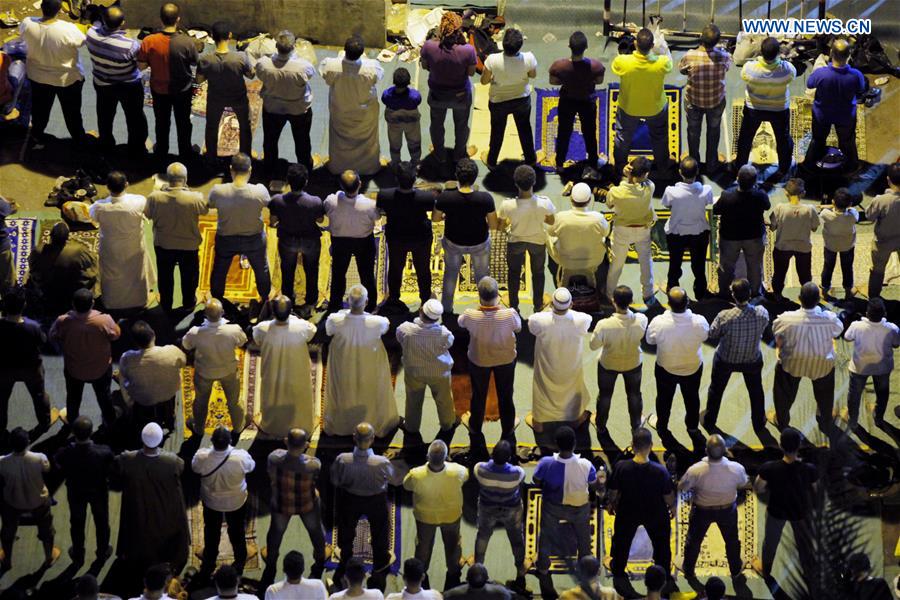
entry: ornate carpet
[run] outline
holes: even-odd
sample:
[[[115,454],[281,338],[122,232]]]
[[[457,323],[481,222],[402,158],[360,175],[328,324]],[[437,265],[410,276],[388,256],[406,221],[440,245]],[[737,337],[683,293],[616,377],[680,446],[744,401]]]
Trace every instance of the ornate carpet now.
[[[187,510],[191,540],[190,565],[196,568],[200,567],[202,554],[204,546],[204,525],[202,504],[198,503]],[[261,568],[258,545],[256,535],[257,499],[256,495],[250,494],[247,499],[246,528],[245,538],[247,543],[248,559],[244,569],[256,569]],[[227,533],[227,524],[223,520],[217,560],[217,566],[234,563],[234,550]]]
[[[389,551],[393,559],[389,569],[391,574],[396,575],[400,572],[401,565],[400,552],[402,547],[401,528],[401,504],[399,500],[400,492],[394,488],[390,488],[388,495],[390,528],[389,539]],[[364,562],[367,571],[371,571],[373,564],[373,552],[370,540],[371,534],[367,517],[362,517],[357,524],[353,550],[353,556],[360,559]],[[337,543],[338,535],[337,519],[331,528],[326,530],[326,543],[333,545],[335,553],[330,560],[326,561],[326,569],[332,570],[337,568],[340,554]],[[337,497],[335,493],[334,498],[334,514],[338,514]]]
[[[17,282],[21,284],[25,281],[28,271],[28,259],[34,244],[34,239],[37,226],[38,220],[34,218],[11,218],[6,220],[6,224],[9,232],[9,238],[12,250]]]
[[[756,555],[759,536],[757,515],[759,506],[757,496],[753,493],[742,492],[739,496],[738,511],[738,532],[741,545],[741,557],[748,565]],[[695,570],[699,577],[717,576],[724,578],[730,577],[730,571],[726,557],[724,541],[717,526],[713,525],[707,531]],[[678,495],[675,525],[675,545],[676,563],[680,564],[680,560],[683,555],[687,534],[691,507],[689,494],[683,492]]]
[[[542,491],[538,488],[528,488],[526,496],[526,502],[524,522],[524,533],[526,553],[526,560],[531,559],[536,562],[538,553],[541,516]],[[563,550],[557,554],[551,556],[551,573],[570,573],[570,568],[578,559],[574,535],[556,541],[557,550]],[[591,522],[592,548],[596,556],[601,539],[600,538],[600,529],[602,525],[602,520],[599,509],[594,505],[591,515]]]
[[[237,350],[238,361],[238,371],[241,375],[241,383],[240,402],[245,408],[245,414],[251,417],[250,424],[241,435],[242,440],[254,437],[257,429],[256,424],[259,418],[259,390],[260,356],[252,355],[244,350]],[[204,429],[209,434],[218,426],[232,427],[223,390],[219,382],[215,382],[209,403],[207,418]],[[193,367],[189,366],[181,370],[182,407],[184,424],[193,416],[193,406],[195,398],[195,393],[193,380],[194,372]],[[191,433],[185,426],[184,435],[186,439],[191,437]]]

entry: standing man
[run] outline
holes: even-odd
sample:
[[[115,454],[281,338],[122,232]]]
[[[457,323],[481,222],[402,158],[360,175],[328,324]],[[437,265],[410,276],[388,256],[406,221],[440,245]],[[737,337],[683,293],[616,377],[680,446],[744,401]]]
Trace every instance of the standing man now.
[[[783,186],[789,201],[777,204],[769,215],[770,228],[775,230],[775,243],[773,251],[774,268],[771,283],[774,296],[777,300],[784,301],[783,292],[786,276],[791,258],[793,257],[798,279],[801,285],[812,280],[812,233],[818,229],[821,221],[815,207],[799,202],[806,191],[803,179],[792,178]]]
[[[146,154],[146,143],[148,132],[147,121],[144,112],[144,91],[141,73],[136,65],[141,43],[126,36],[124,29],[125,15],[119,6],[110,6],[105,10],[101,21],[93,25],[87,32],[86,43],[93,65],[94,86],[97,97],[97,116],[101,150],[108,152],[114,151],[113,126],[118,104],[121,103],[125,115],[128,134],[128,148],[130,155],[139,157]]]
[[[112,554],[112,548],[109,544],[110,538],[109,511],[109,495],[108,480],[115,457],[109,446],[96,444],[90,439],[93,432],[93,422],[87,417],[82,415],[75,420],[72,426],[73,440],[54,455],[54,462],[62,472],[66,480],[67,499],[70,512],[70,519],[72,546],[68,552],[75,564],[83,564],[85,557],[85,528],[87,507],[90,506],[96,531],[96,558],[98,564],[103,564]]]
[[[31,88],[32,99],[31,134],[36,144],[42,146],[46,144],[45,130],[48,124],[54,100],[58,98],[68,132],[76,144],[84,143],[86,137],[81,113],[84,78],[78,50],[85,42],[86,36],[76,25],[58,18],[62,4],[62,0],[43,0],[40,4],[42,17],[30,17],[23,20],[19,30],[27,49],[26,72]]]
[[[726,458],[727,449],[724,438],[714,433],[707,441],[705,458],[689,467],[679,483],[678,491],[692,491],[693,495],[682,569],[687,578],[695,577],[694,569],[700,552],[703,540],[710,525],[716,523],[725,542],[725,548],[731,576],[736,578],[741,572],[743,565],[738,534],[737,501],[737,492],[750,486],[744,467],[739,463]]]
[[[386,597],[386,600],[441,600],[443,598],[439,592],[429,589],[423,589],[423,585],[427,583],[427,574],[422,561],[417,558],[411,558],[404,561],[403,568],[403,577],[404,587],[402,591],[390,594]]]
[[[687,133],[689,155],[698,163],[701,159],[700,150],[700,140],[702,124],[705,116],[707,129],[705,142],[706,150],[705,173],[714,174],[721,168],[718,153],[722,115],[726,106],[726,75],[733,62],[731,55],[723,48],[717,47],[721,34],[719,29],[713,22],[702,29],[700,37],[700,47],[688,51],[679,62],[679,71],[687,77],[685,112],[688,124]]]
[[[198,63],[198,49],[194,38],[179,29],[180,21],[180,10],[177,4],[168,1],[160,7],[161,30],[143,38],[138,56],[138,69],[143,70],[150,66],[150,84],[155,125],[155,136],[154,155],[159,169],[168,164],[170,130],[173,113],[176,125],[179,157],[184,161],[193,155],[192,142],[191,105],[193,93],[193,67]]]
[[[227,275],[234,256],[246,256],[253,270],[261,302],[267,301],[271,290],[271,281],[266,248],[266,234],[262,216],[263,210],[270,202],[269,192],[264,185],[250,183],[252,164],[249,154],[239,153],[232,157],[230,171],[233,182],[214,185],[209,192],[209,207],[217,209],[217,225],[214,256],[210,280],[210,293],[215,298],[224,299]]]
[[[551,64],[549,71],[549,80],[551,85],[560,85],[557,117],[556,166],[557,172],[561,172],[567,159],[569,146],[576,116],[578,117],[587,155],[587,168],[598,169],[598,125],[596,104],[593,97],[597,85],[602,84],[606,67],[599,61],[584,56],[588,43],[586,35],[580,31],[574,31],[569,39],[570,58],[562,58]]]
[[[394,468],[386,457],[374,454],[372,447],[376,433],[372,425],[364,422],[358,424],[353,431],[354,451],[339,454],[331,468],[331,480],[336,489],[340,508],[336,515],[338,522],[338,543],[340,550],[340,563],[335,573],[334,580],[340,582],[353,555],[354,543],[358,521],[362,515],[366,515],[369,525],[373,555],[373,570],[370,582],[373,588],[383,590],[391,558],[389,546],[390,525],[389,521],[387,491],[388,486],[395,478]]]
[[[641,389],[642,371],[642,351],[641,346],[648,324],[648,318],[642,313],[632,312],[629,307],[633,301],[633,292],[628,286],[617,286],[613,292],[612,297],[615,313],[597,323],[591,337],[590,346],[591,350],[599,350],[597,368],[598,392],[596,414],[596,423],[599,439],[608,434],[607,424],[617,377],[621,375],[624,383],[631,431],[640,426],[643,406]]]
[[[256,76],[263,84],[261,95],[263,99],[262,121],[264,137],[264,158],[267,175],[273,180],[278,177],[279,141],[285,124],[290,124],[295,149],[296,161],[308,170],[313,170],[310,135],[313,113],[311,107],[313,96],[309,81],[316,75],[315,66],[295,54],[296,37],[289,30],[283,30],[276,38],[276,54],[263,57],[256,65]]]
[[[245,426],[245,413],[240,401],[241,376],[237,373],[238,361],[234,352],[245,345],[248,340],[240,326],[228,322],[224,317],[224,310],[220,301],[214,298],[208,301],[204,312],[205,320],[201,325],[192,327],[182,339],[182,347],[188,351],[194,350],[194,382],[195,396],[192,408],[192,416],[187,421],[186,425],[194,435],[203,436],[205,430],[209,401],[214,382],[218,380],[224,392],[233,432],[238,436]]]
[[[743,376],[748,395],[753,429],[758,433],[765,429],[765,395],[762,383],[763,357],[759,347],[760,341],[769,324],[769,312],[762,306],[750,304],[751,290],[749,282],[745,279],[737,279],[731,283],[731,294],[735,305],[718,313],[710,327],[708,341],[713,344],[718,344],[714,353],[705,414],[703,420],[703,427],[711,433],[717,431],[716,423],[723,395],[732,374],[739,371]]]
[[[820,299],[820,290],[814,282],[808,282],[802,286],[799,298],[801,306],[798,310],[783,312],[774,321],[772,327],[778,352],[778,360],[775,371],[773,393],[778,429],[784,429],[790,425],[790,410],[796,398],[801,378],[808,377],[811,381],[817,406],[817,419],[821,431],[827,435],[833,430],[833,417],[835,374],[834,338],[840,337],[844,329],[843,324],[836,314],[818,306]]]
[[[692,437],[699,432],[699,409],[700,405],[699,390],[702,374],[702,342],[708,338],[709,324],[702,315],[696,315],[688,308],[689,302],[686,292],[682,288],[676,287],[668,291],[669,309],[652,320],[647,328],[646,339],[649,344],[657,346],[657,359],[655,370],[657,389],[656,409],[658,418],[657,429],[661,436],[671,435],[668,424],[676,388],[680,386],[686,409],[685,424]]]
[[[695,298],[702,301],[709,293],[707,289],[706,260],[709,244],[710,228],[706,213],[707,207],[713,205],[713,197],[711,187],[698,181],[699,165],[698,160],[689,155],[682,160],[678,168],[682,181],[666,187],[661,202],[663,206],[671,210],[671,214],[664,227],[670,260],[668,274],[667,289],[679,286],[682,269],[682,263],[685,251],[689,251],[692,273],[694,278],[693,289]]]
[[[415,557],[422,562],[426,576],[429,568],[436,531],[440,529],[445,552],[445,563],[447,570],[443,589],[449,589],[460,584],[461,569],[460,562],[462,554],[460,528],[463,504],[462,486],[469,479],[468,469],[460,465],[447,462],[448,447],[442,440],[434,440],[429,447],[427,464],[411,469],[404,479],[403,487],[412,493],[414,515],[416,522],[416,540]]]
[[[516,448],[515,424],[514,383],[516,360],[516,335],[521,329],[521,320],[516,310],[501,307],[497,282],[492,277],[483,277],[478,284],[480,306],[476,309],[468,309],[458,319],[459,326],[468,331],[470,338],[468,349],[469,371],[472,390],[469,425],[470,444],[476,457],[487,457],[486,444],[482,429],[490,380],[493,373],[498,399],[502,431],[500,439],[509,441],[512,448]]]
[[[225,427],[217,427],[211,437],[212,446],[199,449],[192,459],[191,468],[200,478],[200,489],[203,508],[204,534],[204,547],[200,572],[200,577],[209,577],[216,568],[223,517],[226,522],[228,535],[234,554],[233,566],[238,573],[242,572],[247,559],[246,528],[248,495],[246,477],[256,466],[248,451],[231,446],[231,434]]]
[[[747,165],[752,147],[753,138],[762,122],[769,122],[774,134],[778,159],[778,169],[772,179],[781,181],[788,173],[792,163],[792,154],[794,145],[790,132],[790,84],[796,76],[796,68],[788,61],[780,58],[780,43],[775,37],[769,37],[762,41],[761,55],[757,60],[746,62],[742,68],[741,77],[746,83],[746,95],[742,119],[737,141],[737,153],[733,168],[740,168]]]
[[[182,301],[182,310],[187,311],[192,310],[196,304],[196,293],[199,283],[199,247],[202,241],[199,225],[199,216],[209,213],[209,208],[202,192],[190,190],[187,186],[188,171],[184,164],[176,162],[169,165],[166,172],[168,183],[162,189],[151,192],[147,199],[144,215],[153,222],[154,244],[161,307],[168,313],[172,313],[174,298],[174,272],[177,265],[179,270]]]
[[[489,192],[477,191],[473,187],[478,176],[478,166],[471,159],[463,158],[456,165],[457,188],[443,191],[438,197],[432,215],[434,223],[446,220],[444,235],[440,242],[444,252],[444,273],[441,300],[446,315],[453,315],[453,302],[464,254],[470,255],[471,267],[477,282],[490,274],[490,248],[491,244],[490,229],[497,229],[498,225],[493,198]]]
[[[357,172],[347,170],[340,175],[340,191],[328,196],[324,201],[325,212],[329,219],[332,261],[331,288],[328,310],[330,314],[341,310],[346,286],[346,275],[351,259],[355,257],[361,285],[373,293],[366,307],[366,311],[373,312],[377,304],[377,290],[375,274],[376,254],[376,242],[374,236],[374,227],[380,217],[376,201],[361,193],[361,179]]]
[[[871,267],[868,284],[868,291],[869,297],[880,297],[884,281],[885,268],[892,254],[900,254],[900,163],[893,163],[888,168],[887,172],[888,188],[885,193],[875,197],[866,209],[866,218],[875,223],[874,231],[875,237],[871,253]]]
[[[606,290],[606,284],[602,266],[606,261],[607,252],[606,239],[610,230],[609,222],[600,212],[589,209],[594,196],[587,183],[580,182],[573,187],[570,199],[573,208],[561,211],[554,216],[554,223],[547,228],[547,242],[549,257],[549,268],[555,280],[563,285],[568,285],[568,277],[572,274],[587,274],[588,280],[593,274],[595,289]],[[563,277],[567,281],[559,281],[559,269],[563,270]]]
[[[365,48],[361,37],[354,35],[346,39],[343,56],[325,58],[319,68],[321,76],[329,87],[329,152],[328,169],[334,176],[352,168],[365,176],[376,174],[380,170],[379,131],[379,99],[376,87],[385,73],[379,62],[364,57]]]
[[[489,148],[481,157],[488,169],[496,168],[505,134],[508,116],[513,116],[522,149],[524,164],[534,166],[537,161],[534,146],[531,119],[531,87],[530,80],[535,78],[538,64],[532,52],[520,52],[525,39],[519,29],[507,28],[504,32],[502,53],[491,54],[485,60],[481,80],[482,85],[490,85],[489,91],[490,135]]]
[[[826,140],[833,125],[838,139],[838,145],[844,157],[843,170],[849,173],[855,172],[858,167],[858,154],[856,141],[857,97],[865,91],[867,86],[865,78],[861,72],[847,64],[851,53],[850,43],[844,39],[835,39],[832,43],[830,55],[832,61],[826,66],[813,70],[806,82],[807,89],[815,89],[815,98],[812,109],[812,138],[803,163],[805,168],[812,171],[827,151]]]
[[[116,413],[111,401],[112,360],[110,344],[121,336],[120,328],[110,316],[94,309],[94,298],[90,290],[83,289],[76,292],[72,301],[73,310],[57,318],[50,330],[49,338],[61,347],[64,359],[64,376],[66,384],[66,422],[73,423],[79,415],[84,385],[89,382],[92,386],[106,426],[110,426],[116,419]]]
[[[635,37],[635,50],[628,54],[619,54],[613,61],[611,67],[613,73],[620,77],[620,89],[615,120],[614,162],[617,173],[623,174],[636,133],[642,122],[646,123],[651,142],[655,167],[658,172],[667,172],[671,163],[668,147],[668,103],[664,87],[665,77],[673,68],[671,55],[666,47],[666,55],[653,54],[654,36],[650,29],[642,28]]]
[[[214,52],[200,55],[197,65],[197,82],[201,84],[206,81],[208,85],[206,111],[205,138],[207,163],[214,164],[218,162],[218,141],[220,120],[226,107],[231,107],[239,123],[240,153],[250,156],[253,136],[250,115],[250,108],[245,78],[253,78],[254,72],[247,54],[241,51],[230,51],[229,44],[232,39],[232,32],[228,23],[220,21],[213,24],[211,32],[215,48]]]
[[[847,401],[848,406],[850,427],[855,428],[858,421],[860,403],[863,392],[870,375],[873,381],[876,400],[874,423],[879,426],[883,425],[890,394],[890,376],[894,369],[893,349],[900,346],[900,330],[897,325],[886,320],[885,302],[880,298],[871,298],[868,303],[866,316],[850,325],[844,335],[845,340],[853,342],[853,354],[849,365],[850,377]]]

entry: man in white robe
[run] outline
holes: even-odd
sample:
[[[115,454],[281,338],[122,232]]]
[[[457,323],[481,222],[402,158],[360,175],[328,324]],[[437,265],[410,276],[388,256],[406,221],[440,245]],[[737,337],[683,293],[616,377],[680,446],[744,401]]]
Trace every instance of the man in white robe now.
[[[312,434],[316,426],[315,411],[311,378],[310,358],[307,344],[315,335],[316,327],[292,314],[293,305],[286,296],[278,296],[270,304],[275,319],[258,323],[253,330],[254,341],[260,346],[261,358],[260,430],[270,439],[283,439],[292,428],[299,428]]]
[[[361,285],[353,285],[348,294],[349,309],[342,310],[329,316],[326,322],[326,334],[332,337],[328,352],[324,431],[330,435],[352,436],[358,423],[367,422],[373,426],[377,437],[386,437],[398,425],[399,417],[393,392],[388,355],[380,338],[389,330],[389,322],[386,318],[365,313],[365,308],[368,298],[368,291]]]
[[[363,175],[372,175],[380,171],[379,130],[379,102],[376,86],[385,73],[378,61],[368,59],[363,56],[365,48],[360,36],[352,36],[345,41],[344,55],[324,59],[320,65],[320,74],[329,87],[329,153],[328,170],[335,175],[347,170],[354,170]]]
[[[143,214],[147,199],[139,195],[126,193],[128,182],[124,174],[115,170],[108,175],[107,182],[110,196],[93,204],[89,210],[90,218],[99,226],[99,258],[101,297],[103,305],[107,310],[145,308],[150,303],[151,291],[156,285],[155,267],[146,250],[143,228],[145,218]]]

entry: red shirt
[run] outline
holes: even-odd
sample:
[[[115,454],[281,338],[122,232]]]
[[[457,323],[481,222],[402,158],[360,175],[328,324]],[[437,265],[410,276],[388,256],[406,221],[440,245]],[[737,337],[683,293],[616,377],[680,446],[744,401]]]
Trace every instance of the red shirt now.
[[[189,89],[193,79],[192,66],[197,64],[198,58],[198,52],[193,38],[183,33],[158,32],[145,37],[142,41],[137,58],[139,62],[149,64],[151,70],[150,85],[153,92],[159,94],[175,94]]]
[[[78,313],[73,310],[57,318],[50,331],[51,339],[60,343],[64,357],[64,369],[71,376],[82,381],[93,381],[99,379],[108,369],[111,363],[111,342],[119,338],[121,329],[110,316],[93,309],[87,315]]]

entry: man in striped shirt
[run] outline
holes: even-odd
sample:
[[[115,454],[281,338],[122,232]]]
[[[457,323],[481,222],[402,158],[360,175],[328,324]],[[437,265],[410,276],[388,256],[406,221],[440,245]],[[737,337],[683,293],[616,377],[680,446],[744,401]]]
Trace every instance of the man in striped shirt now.
[[[807,282],[801,287],[800,297],[801,309],[782,313],[772,324],[778,351],[778,359],[774,379],[774,402],[778,428],[782,430],[790,426],[790,409],[795,400],[801,378],[806,377],[811,380],[817,405],[817,419],[822,432],[828,434],[833,428],[833,411],[835,379],[834,368],[835,357],[833,339],[842,335],[843,325],[837,315],[818,306],[820,295],[819,287],[813,282]]]
[[[145,145],[148,133],[148,127],[143,108],[144,92],[141,74],[137,66],[137,57],[141,44],[124,33],[125,14],[118,6],[112,6],[107,9],[102,19],[93,25],[87,32],[86,42],[93,66],[94,85],[97,96],[97,116],[101,150],[108,152],[114,149],[113,125],[119,102],[125,115],[128,134],[128,148],[130,154],[138,156],[146,152]]]
[[[741,76],[746,83],[746,96],[742,120],[738,136],[736,157],[733,168],[738,168],[748,163],[753,141],[759,127],[763,121],[769,122],[774,133],[779,164],[777,173],[772,179],[781,179],[787,174],[791,166],[793,146],[793,141],[790,134],[790,100],[789,85],[796,76],[796,70],[792,64],[779,56],[780,44],[777,39],[770,37],[762,41],[761,56],[757,61],[747,62],[743,67]]]

